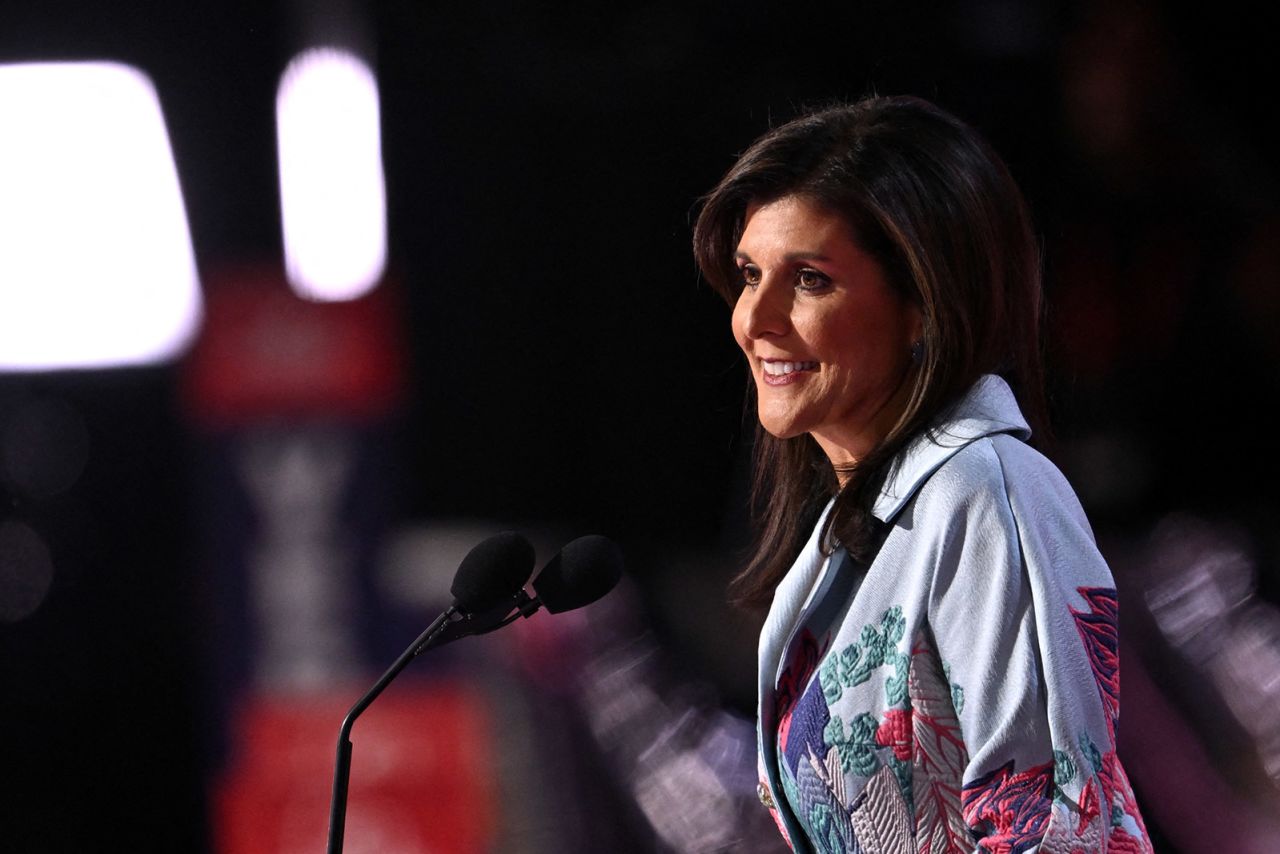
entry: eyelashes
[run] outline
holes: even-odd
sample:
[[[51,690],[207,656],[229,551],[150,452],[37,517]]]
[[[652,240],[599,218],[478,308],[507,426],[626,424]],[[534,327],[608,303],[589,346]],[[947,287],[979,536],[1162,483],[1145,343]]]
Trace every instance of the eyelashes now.
[[[808,291],[816,291],[825,289],[831,286],[832,282],[830,277],[813,268],[801,268],[796,274],[796,287],[801,290]]]
[[[801,267],[794,271],[794,286],[798,291],[809,292],[822,291],[832,286],[832,279],[824,273],[811,267]],[[754,289],[761,284],[763,277],[761,270],[756,265],[749,263],[738,264],[739,281],[743,288]]]

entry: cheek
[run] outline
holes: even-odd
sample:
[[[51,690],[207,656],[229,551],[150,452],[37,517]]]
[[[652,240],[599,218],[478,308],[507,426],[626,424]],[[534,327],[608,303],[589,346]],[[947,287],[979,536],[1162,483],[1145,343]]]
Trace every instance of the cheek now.
[[[891,338],[884,334],[884,330],[864,325],[847,325],[840,329],[826,329],[813,340],[813,351],[830,366],[829,382],[851,393],[859,388],[877,386],[897,375],[894,366],[896,360]]]
[[[731,317],[731,330],[734,338],[739,347],[746,353],[748,350],[748,340],[745,334],[745,324],[746,310],[743,300],[740,299],[735,302]]]

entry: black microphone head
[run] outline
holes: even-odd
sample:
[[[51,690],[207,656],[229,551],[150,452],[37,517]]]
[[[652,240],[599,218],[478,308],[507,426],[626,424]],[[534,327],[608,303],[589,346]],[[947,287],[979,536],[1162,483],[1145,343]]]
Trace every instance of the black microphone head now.
[[[536,558],[534,548],[524,536],[514,532],[502,532],[486,539],[472,549],[460,564],[450,589],[457,607],[464,612],[474,612],[484,610],[518,593],[531,575]]]
[[[538,597],[549,612],[559,613],[588,605],[608,593],[620,580],[623,569],[623,559],[619,547],[608,538],[597,535],[587,535],[569,542],[546,566],[533,582],[533,587]]]

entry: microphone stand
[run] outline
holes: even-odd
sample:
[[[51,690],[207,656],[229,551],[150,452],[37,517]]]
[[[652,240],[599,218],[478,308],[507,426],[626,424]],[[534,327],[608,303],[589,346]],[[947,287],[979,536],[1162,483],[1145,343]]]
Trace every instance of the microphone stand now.
[[[350,733],[355,720],[380,694],[390,683],[418,654],[434,645],[436,638],[456,616],[460,621],[465,619],[454,605],[441,614],[391,666],[365,695],[354,704],[342,722],[338,739],[330,815],[327,854],[342,854],[344,829],[352,751]]]
[[[400,656],[365,695],[354,704],[342,722],[338,738],[330,814],[327,854],[342,853],[352,751],[350,736],[355,720],[414,658],[426,650],[466,636],[485,633],[505,625],[517,616],[528,616],[536,611],[541,604],[537,599],[532,599],[521,590],[512,597],[478,613],[463,612],[455,603],[436,619]]]

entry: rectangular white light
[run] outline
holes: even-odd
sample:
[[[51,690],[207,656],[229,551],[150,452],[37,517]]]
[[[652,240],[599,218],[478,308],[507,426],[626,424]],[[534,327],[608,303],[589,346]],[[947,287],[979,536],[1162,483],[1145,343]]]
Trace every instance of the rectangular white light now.
[[[378,90],[374,74],[365,62],[346,51],[317,47],[293,58],[282,76],[277,93],[277,127],[282,217],[287,276],[296,293],[311,300],[336,301],[358,298],[377,285],[386,265],[385,186],[382,165]]]
[[[145,74],[127,65],[104,63],[37,63],[0,65],[0,323],[0,370],[35,371],[138,365],[168,361],[187,347],[199,324],[203,308],[187,220],[164,119],[154,86]]]

